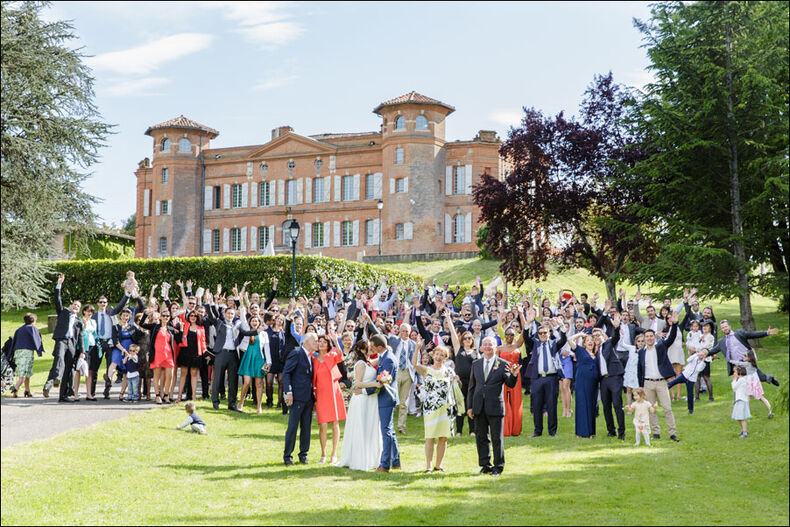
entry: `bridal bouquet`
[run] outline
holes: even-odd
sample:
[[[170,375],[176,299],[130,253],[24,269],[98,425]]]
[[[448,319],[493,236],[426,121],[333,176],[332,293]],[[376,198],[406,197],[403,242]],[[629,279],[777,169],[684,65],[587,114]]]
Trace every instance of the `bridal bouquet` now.
[[[385,370],[378,374],[376,378],[377,382],[381,383],[383,388],[387,390],[391,397],[396,398],[397,397],[391,385],[392,380],[392,376],[389,372]]]

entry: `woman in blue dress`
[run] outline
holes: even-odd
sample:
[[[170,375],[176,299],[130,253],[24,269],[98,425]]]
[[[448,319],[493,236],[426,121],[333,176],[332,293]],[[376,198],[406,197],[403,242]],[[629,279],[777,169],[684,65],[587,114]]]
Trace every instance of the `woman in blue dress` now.
[[[576,356],[575,389],[575,427],[577,437],[588,437],[595,436],[595,426],[597,407],[599,372],[596,356],[597,350],[593,335],[584,335],[581,347],[576,345],[572,350]],[[568,342],[574,342],[577,334],[568,338]]]
[[[124,396],[127,386],[126,368],[123,362],[124,353],[128,351],[130,345],[134,343],[133,339],[136,332],[136,327],[132,322],[132,311],[125,307],[119,316],[119,324],[114,325],[112,331],[113,342],[114,346],[112,350],[111,361],[108,371],[104,377],[105,382],[110,383],[116,369],[124,374],[123,380],[121,385],[120,400],[124,401]],[[105,389],[105,399],[109,399],[109,394]]]

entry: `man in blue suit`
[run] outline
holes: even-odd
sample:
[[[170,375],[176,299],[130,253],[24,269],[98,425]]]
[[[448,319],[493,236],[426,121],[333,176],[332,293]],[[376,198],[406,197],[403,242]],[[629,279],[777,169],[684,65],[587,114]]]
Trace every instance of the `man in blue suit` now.
[[[377,370],[377,376],[385,371],[391,374],[392,380],[389,385],[378,388],[367,388],[367,394],[372,395],[376,389],[380,390],[378,395],[379,413],[383,445],[380,465],[375,472],[388,472],[392,469],[396,470],[400,469],[400,461],[398,445],[394,424],[394,412],[399,400],[396,388],[398,371],[397,364],[397,358],[392,350],[388,346],[386,338],[379,333],[370,338],[371,351],[380,355]]]
[[[560,325],[556,319],[550,320],[550,325],[554,328],[559,327],[560,333],[559,338],[553,338],[551,329],[548,324],[539,326],[536,331],[537,337],[532,331],[535,314],[534,308],[527,311],[527,325],[528,329],[524,331],[524,341],[527,351],[531,358],[527,366],[527,372],[531,380],[531,406],[533,413],[534,432],[530,437],[538,437],[542,435],[543,429],[543,408],[546,407],[549,436],[556,436],[558,423],[557,414],[558,382],[562,375],[558,352],[564,345],[566,341],[565,327]]]
[[[307,456],[310,445],[312,417],[314,400],[312,377],[313,379],[312,355],[317,349],[317,335],[311,331],[304,335],[302,346],[292,350],[286,359],[282,376],[285,395],[285,402],[289,408],[289,419],[285,437],[284,462],[287,467],[293,465],[292,455],[295,445],[297,428],[300,429],[299,443],[300,449],[298,456],[301,464],[307,464]]]

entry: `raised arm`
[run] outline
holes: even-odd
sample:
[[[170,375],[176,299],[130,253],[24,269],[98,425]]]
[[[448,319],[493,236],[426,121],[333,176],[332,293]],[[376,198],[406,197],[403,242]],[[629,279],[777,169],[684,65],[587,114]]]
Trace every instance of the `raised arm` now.
[[[451,341],[456,353],[460,352],[462,347],[454,324],[450,320],[450,316],[448,311],[445,312],[445,317],[450,323],[448,324],[450,328],[449,333],[450,331]]]
[[[55,289],[54,297],[56,313],[59,314],[64,310],[62,303],[62,299],[61,294],[62,285],[65,279],[65,275],[61,273],[58,276],[57,283]]]

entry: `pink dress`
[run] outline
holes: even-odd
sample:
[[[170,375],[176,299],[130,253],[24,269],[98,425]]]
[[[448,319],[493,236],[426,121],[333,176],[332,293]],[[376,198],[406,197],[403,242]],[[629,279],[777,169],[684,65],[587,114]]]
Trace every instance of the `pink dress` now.
[[[313,382],[316,398],[315,407],[319,424],[345,420],[346,412],[342,392],[338,381],[341,377],[337,364],[343,360],[342,355],[334,350],[325,355],[323,363],[319,361],[315,356],[312,360],[313,364]]]

